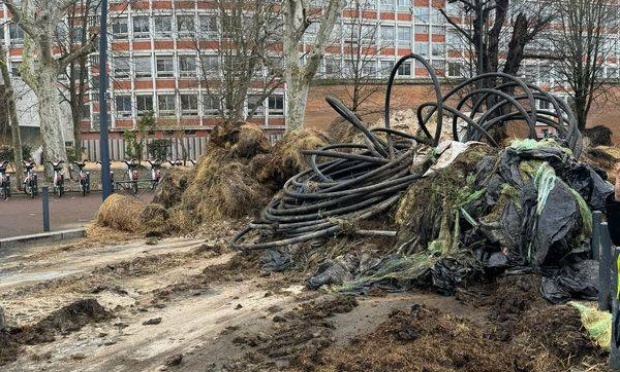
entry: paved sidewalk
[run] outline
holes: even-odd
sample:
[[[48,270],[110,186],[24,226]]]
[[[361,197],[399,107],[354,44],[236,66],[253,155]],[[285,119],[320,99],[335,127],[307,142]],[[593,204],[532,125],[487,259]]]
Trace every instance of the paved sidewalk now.
[[[0,200],[0,239],[10,237],[43,233],[42,222],[42,203],[40,195],[32,199],[21,193],[6,200]],[[50,228],[52,232],[57,231],[83,228],[94,218],[102,202],[101,192],[93,192],[85,197],[76,191],[64,195],[60,199],[53,195],[49,196],[50,218]],[[146,201],[152,201],[153,192],[146,192],[138,197]]]

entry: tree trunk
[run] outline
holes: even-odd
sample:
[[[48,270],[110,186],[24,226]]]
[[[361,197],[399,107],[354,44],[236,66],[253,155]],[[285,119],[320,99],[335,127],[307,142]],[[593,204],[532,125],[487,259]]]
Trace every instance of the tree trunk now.
[[[44,145],[44,158],[45,162],[62,160],[67,164],[67,155],[64,140],[64,136],[60,122],[60,118],[59,95],[56,87],[57,81],[58,70],[55,64],[48,65],[41,61],[41,66],[37,69],[38,77],[38,83],[35,92],[39,101],[39,110],[41,133]],[[46,170],[48,177],[53,174],[52,167],[46,163]],[[62,173],[65,177],[69,176],[66,165]]]
[[[309,89],[309,82],[306,82],[303,76],[298,76],[302,74],[291,74],[289,78],[287,73],[287,126],[286,130],[289,131],[301,130],[304,126],[305,110]]]
[[[21,189],[21,184],[20,180],[23,174],[23,162],[21,137],[18,118],[16,108],[12,83],[4,57],[5,57],[5,53],[4,49],[0,48],[0,53],[2,60],[0,63],[0,72],[5,85],[5,101],[7,105],[11,130],[12,141],[14,152],[14,160],[15,178],[18,189]]]

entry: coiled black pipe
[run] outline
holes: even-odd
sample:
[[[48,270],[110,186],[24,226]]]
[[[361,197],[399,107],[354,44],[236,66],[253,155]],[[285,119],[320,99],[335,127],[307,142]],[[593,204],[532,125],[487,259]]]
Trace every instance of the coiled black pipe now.
[[[317,150],[305,150],[301,152],[308,156],[310,167],[287,181],[282,191],[263,211],[259,220],[253,222],[234,237],[231,246],[240,249],[263,249],[279,247],[310,240],[330,237],[346,231],[367,235],[395,236],[395,231],[363,230],[354,225],[359,221],[387,211],[400,199],[400,193],[406,190],[420,175],[411,174],[410,169],[418,142],[436,146],[441,138],[444,116],[452,120],[452,138],[457,141],[484,140],[492,146],[500,146],[490,132],[495,126],[523,122],[527,125],[529,138],[537,139],[536,126],[542,124],[555,128],[559,140],[564,141],[576,157],[580,155],[582,144],[581,135],[577,128],[575,117],[565,102],[516,77],[501,73],[487,73],[465,80],[445,94],[441,93],[439,80],[434,70],[424,58],[413,53],[397,61],[389,77],[385,102],[385,128],[368,129],[358,117],[338,100],[332,97],[325,98],[330,106],[364,135],[365,144],[333,144]],[[433,83],[436,100],[419,105],[416,113],[421,134],[413,136],[390,128],[390,100],[395,77],[399,67],[410,58],[421,62],[428,71]],[[250,232],[259,232],[259,242],[244,243]],[[435,133],[431,132],[428,125],[433,115],[436,119]],[[536,107],[541,102],[549,103],[552,109],[541,110]],[[467,125],[464,134],[460,135],[458,125],[459,120]],[[470,102],[471,112],[467,114],[461,111]],[[455,102],[454,106],[446,104],[450,98]],[[388,138],[386,142],[378,133]]]

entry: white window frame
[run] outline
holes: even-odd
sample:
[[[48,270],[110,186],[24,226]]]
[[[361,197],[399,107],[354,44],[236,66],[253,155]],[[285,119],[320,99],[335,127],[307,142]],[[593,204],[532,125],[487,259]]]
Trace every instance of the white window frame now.
[[[156,61],[155,65],[156,69],[156,76],[159,78],[168,77],[168,78],[176,76],[175,75],[175,67],[174,60],[173,56],[169,55],[160,55],[155,57]],[[160,61],[165,62],[169,62],[169,65],[170,69],[168,70],[161,70],[160,72]],[[166,65],[168,64],[163,64]]]
[[[176,116],[177,106],[177,101],[175,93],[158,93],[157,96],[157,106],[158,116],[165,117]],[[166,106],[172,102],[172,108],[166,107],[165,109],[161,107]]]

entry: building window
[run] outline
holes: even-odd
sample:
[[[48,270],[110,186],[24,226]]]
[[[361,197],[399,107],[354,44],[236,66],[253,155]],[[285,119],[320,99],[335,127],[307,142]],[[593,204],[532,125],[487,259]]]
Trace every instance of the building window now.
[[[198,96],[195,94],[180,94],[181,107],[182,113],[186,115],[194,115],[194,116],[198,115]]]
[[[24,36],[24,32],[18,25],[14,24],[10,23],[12,24],[9,24],[9,35],[13,43],[19,44],[23,43]]]
[[[161,37],[170,37],[172,33],[172,16],[155,16],[154,19],[154,25],[155,35]]]
[[[209,15],[207,16],[200,16],[200,30],[203,35],[212,35],[217,33],[218,26],[217,17],[214,15]]]
[[[426,35],[429,34],[429,26],[427,25],[416,25],[415,28],[415,33],[418,34]]]
[[[461,66],[459,63],[453,62],[449,62],[448,65],[448,76],[453,77],[461,77]]]
[[[138,114],[139,115],[141,115],[145,113],[150,111],[154,111],[153,100],[153,99],[152,95],[140,95],[136,96],[136,103]]]
[[[201,57],[201,66],[203,74],[208,75],[212,75],[217,74],[219,69],[219,65],[218,56],[208,55],[204,55],[202,56]]]
[[[401,45],[410,46],[412,42],[412,31],[411,27],[399,27],[398,30],[398,41],[399,45]]]
[[[177,32],[180,37],[191,37],[196,32],[194,21],[194,16],[177,16]]]
[[[446,33],[446,27],[442,26],[433,26],[433,34],[438,35],[445,35]]]
[[[160,116],[175,116],[176,112],[176,96],[173,94],[158,95],[158,108]]]
[[[426,42],[416,42],[415,47],[415,53],[420,55],[421,56],[427,57],[429,54],[429,44]]]
[[[325,74],[329,76],[332,76],[339,75],[340,71],[340,67],[339,64],[340,60],[333,56],[327,56],[324,58],[325,64]]]
[[[196,59],[194,55],[179,55],[179,72],[180,76],[184,76],[195,77],[196,75]]]
[[[204,110],[206,115],[215,115],[218,113],[219,109],[219,104],[220,102],[218,98],[214,96],[210,95],[206,95],[203,100]]]
[[[407,61],[405,62],[399,66],[397,73],[397,76],[400,76],[407,77],[411,76],[412,69],[410,61]]]
[[[122,95],[124,96],[116,96],[115,98],[116,110],[117,117],[131,117],[132,115],[132,107],[131,96],[127,95]]]
[[[152,77],[152,71],[151,64],[152,66],[152,61],[151,57],[134,57],[134,61],[135,75],[137,78],[144,77]]]
[[[380,6],[381,10],[393,10],[394,8],[394,0],[380,0]]]
[[[430,12],[429,8],[425,6],[423,7],[417,7],[416,5],[415,10],[415,17],[416,23],[428,24],[429,22],[430,16]]]
[[[157,77],[173,77],[174,75],[174,66],[172,57],[157,57],[156,62],[157,73]]]
[[[380,61],[380,67],[379,74],[382,76],[389,76],[391,72],[394,65],[394,62],[392,61]]]
[[[437,70],[441,70],[441,71],[445,70],[445,61],[443,60],[433,60],[431,63],[432,67]]]
[[[20,70],[21,62],[12,61],[11,64],[11,72],[13,76],[21,76]]]
[[[361,74],[363,78],[372,78],[376,76],[377,72],[376,65],[376,61],[374,60],[367,60],[365,61],[360,61],[361,65]]]
[[[432,46],[432,56],[439,57],[444,57],[445,55],[445,44],[443,43],[433,43]]]
[[[127,77],[130,75],[130,66],[129,57],[116,56],[114,59],[114,75],[116,78],[120,78]]]
[[[120,17],[116,19],[115,19],[112,24],[112,29],[113,37],[116,39],[123,39],[127,38],[128,34],[128,22],[127,17]]]
[[[445,18],[437,8],[432,8],[431,17],[431,21],[433,25],[440,25],[444,24],[445,20]]]
[[[381,35],[382,45],[392,45],[395,39],[395,28],[396,27],[392,26],[381,25],[380,31]]]
[[[272,115],[283,115],[284,113],[284,97],[281,95],[273,95],[275,96],[270,96],[268,99],[268,106],[269,114]]]
[[[133,32],[135,38],[150,38],[150,22],[148,16],[137,16],[133,18]]]
[[[409,8],[411,6],[412,2],[411,0],[397,0],[397,6],[400,8]]]
[[[248,114],[252,114],[254,116],[264,116],[264,98],[262,101],[260,100],[261,96],[255,95],[250,95],[247,100],[248,112]]]

